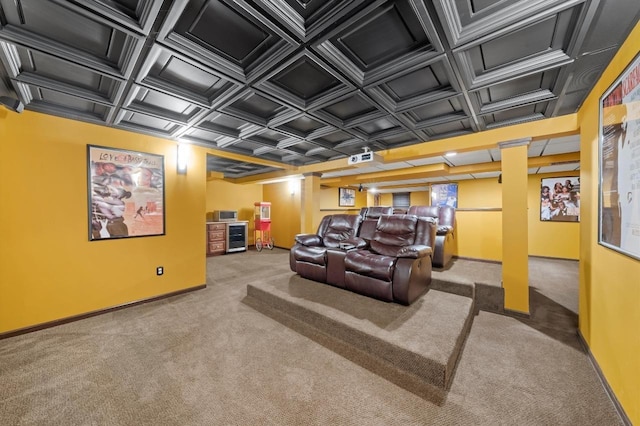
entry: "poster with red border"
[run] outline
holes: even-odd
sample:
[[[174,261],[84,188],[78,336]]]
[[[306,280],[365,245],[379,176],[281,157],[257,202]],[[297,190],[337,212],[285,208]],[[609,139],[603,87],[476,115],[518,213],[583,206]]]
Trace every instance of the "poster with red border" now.
[[[164,156],[140,152],[88,145],[87,158],[89,223],[89,241],[149,236],[165,235]]]

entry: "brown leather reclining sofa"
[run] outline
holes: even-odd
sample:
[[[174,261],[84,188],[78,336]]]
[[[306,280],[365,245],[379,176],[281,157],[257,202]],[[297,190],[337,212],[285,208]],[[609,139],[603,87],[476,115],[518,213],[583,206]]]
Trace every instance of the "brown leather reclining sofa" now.
[[[382,215],[377,219],[376,226],[369,239],[361,238],[359,233],[362,220],[361,215],[328,215],[323,219],[316,234],[300,234],[296,236],[296,243],[290,251],[290,269],[303,277],[341,287],[376,299],[408,305],[415,301],[428,287],[431,281],[431,264],[432,248],[435,243],[437,222],[434,218],[420,217],[413,215]]]
[[[431,217],[437,219],[437,230],[435,244],[433,247],[433,259],[432,263],[434,267],[443,268],[451,261],[453,254],[453,244],[455,225],[455,208],[448,206],[410,206],[408,210],[408,214],[412,214],[420,217]]]

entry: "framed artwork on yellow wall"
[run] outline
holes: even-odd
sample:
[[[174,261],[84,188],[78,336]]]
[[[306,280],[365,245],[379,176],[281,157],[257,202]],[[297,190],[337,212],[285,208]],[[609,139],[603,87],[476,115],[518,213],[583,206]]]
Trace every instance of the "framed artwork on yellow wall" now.
[[[598,213],[599,235],[599,244],[636,259],[640,259],[640,54],[631,63],[601,97],[599,107],[599,209]]]
[[[546,221],[580,222],[580,178],[575,176],[566,176],[562,177],[557,177],[541,179],[540,206],[540,221]]]
[[[160,235],[165,235],[164,157],[160,155],[96,146],[88,145],[87,156],[89,241]]]
[[[355,189],[349,188],[344,188],[340,187],[339,190],[339,207],[355,207]]]
[[[431,184],[431,206],[447,206],[455,208],[459,207],[458,206],[458,183],[450,183],[446,184]]]

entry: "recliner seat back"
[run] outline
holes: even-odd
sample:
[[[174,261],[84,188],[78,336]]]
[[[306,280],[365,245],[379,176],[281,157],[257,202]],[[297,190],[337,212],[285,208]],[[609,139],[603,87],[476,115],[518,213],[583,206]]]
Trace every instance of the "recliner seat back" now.
[[[357,235],[361,224],[361,218],[359,215],[339,214],[325,216],[322,220],[319,226],[317,234],[322,237],[324,246],[328,248],[338,248],[341,241]]]
[[[393,207],[373,206],[375,207],[368,207],[364,213],[364,217],[359,231],[358,236],[368,241],[373,237],[379,217],[383,215],[389,215],[393,214]]]
[[[385,215],[380,218],[378,222],[374,233],[370,242],[371,251],[382,255],[396,257],[400,249],[405,246],[411,245],[415,244],[417,217],[412,215]]]

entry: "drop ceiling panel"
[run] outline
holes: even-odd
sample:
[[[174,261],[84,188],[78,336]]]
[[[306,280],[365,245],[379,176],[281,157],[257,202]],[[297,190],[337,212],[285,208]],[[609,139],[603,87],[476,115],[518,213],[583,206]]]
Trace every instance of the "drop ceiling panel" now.
[[[104,124],[111,109],[104,105],[94,103],[86,99],[71,96],[61,92],[39,87],[25,85],[21,85],[23,91],[28,92],[32,98],[32,105],[34,110],[45,113],[75,118]]]
[[[455,155],[446,157],[446,161],[450,163],[454,166],[458,166],[481,163],[492,162],[493,160],[488,150],[482,150],[478,151],[459,153]]]
[[[545,147],[541,155],[550,155],[566,153],[575,152],[580,152],[580,138],[578,134],[574,136],[564,137],[551,140]]]
[[[16,81],[59,91],[101,103],[113,104],[118,93],[122,86],[122,80],[86,68],[65,60],[31,49],[19,46],[4,44],[4,50],[14,67],[16,74],[12,76]]]
[[[285,100],[300,109],[307,110],[323,105],[355,89],[353,85],[327,65],[323,60],[308,50],[303,50],[259,81],[257,87],[274,96]]]
[[[573,61],[568,54],[568,50],[571,39],[576,36],[574,32],[576,28],[572,24],[583,12],[582,6],[578,5],[573,7],[542,16],[532,24],[513,29],[509,28],[504,31],[484,38],[456,51],[456,60],[460,65],[465,83],[471,88],[477,88],[487,85],[494,84],[506,78],[511,79],[569,64]]]
[[[335,66],[359,84],[368,84],[395,73],[404,68],[432,58],[443,50],[423,1],[396,0],[398,1],[375,2],[344,24],[338,27],[315,46]]]
[[[413,166],[417,166],[435,164],[445,163],[446,161],[444,157],[442,156],[437,156],[435,157],[428,157],[419,159],[411,160],[407,160],[406,162]]]
[[[160,30],[159,37],[165,44],[185,54],[197,57],[201,60],[243,82],[251,81],[271,65],[293,51],[297,45],[289,36],[248,3],[241,0],[202,0],[196,1],[176,0]]]
[[[167,121],[166,120],[142,113],[131,111],[123,110],[116,121],[116,126],[127,128],[136,129],[142,132],[157,134],[166,137],[170,137],[172,133],[179,128],[179,124]]]
[[[73,8],[64,7],[64,4],[50,1],[46,2],[35,0],[0,0],[0,38],[27,47],[47,53],[66,57],[77,63],[93,67],[98,70],[114,74],[119,77],[127,77],[133,65],[132,61],[141,47],[142,38],[114,24],[99,16],[83,13]]]
[[[187,101],[183,100],[179,100],[167,94],[137,86],[132,86],[130,93],[124,105],[129,110],[137,111],[183,124],[187,124],[195,115],[199,113],[202,109],[193,105]]]
[[[537,173],[539,174],[559,172],[569,171],[573,171],[578,170],[578,163],[575,163],[571,164],[566,164],[551,166],[541,167],[539,168]]]
[[[166,48],[155,45],[150,52],[137,77],[137,82],[144,85],[190,101],[208,108],[217,106],[231,95],[239,90],[240,86],[227,77],[212,69],[189,58],[170,51]]]

